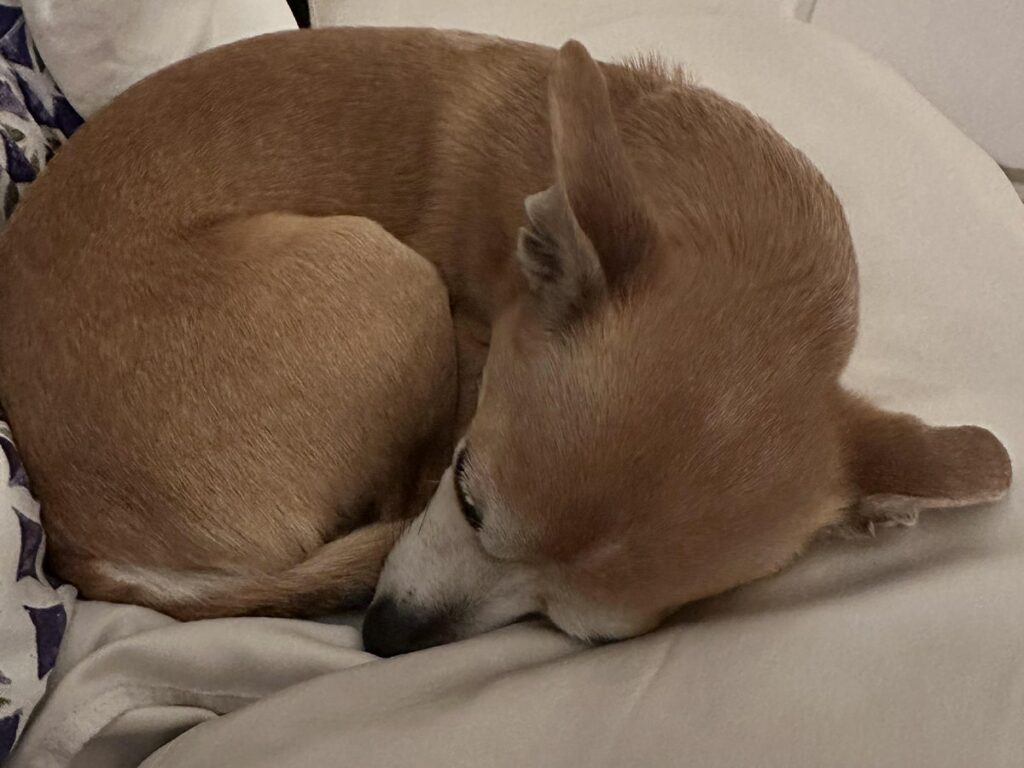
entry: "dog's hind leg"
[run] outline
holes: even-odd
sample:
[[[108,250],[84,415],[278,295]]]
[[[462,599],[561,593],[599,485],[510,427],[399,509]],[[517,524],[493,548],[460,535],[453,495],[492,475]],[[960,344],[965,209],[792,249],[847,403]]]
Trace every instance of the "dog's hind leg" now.
[[[432,266],[371,222],[357,218],[265,214],[218,224],[149,254],[150,271],[132,277],[130,288],[112,281],[111,294],[120,311],[76,318],[67,330],[77,348],[117,350],[117,365],[103,366],[78,355],[65,361],[60,396],[47,403],[19,403],[18,416],[34,466],[54,469],[38,476],[55,568],[91,598],[140,601],[182,617],[244,613],[307,614],[366,598],[401,520],[419,511],[450,458],[456,391],[453,336],[446,290]],[[32,413],[57,408],[64,427],[57,435],[31,428]],[[101,439],[107,450],[88,450]]]

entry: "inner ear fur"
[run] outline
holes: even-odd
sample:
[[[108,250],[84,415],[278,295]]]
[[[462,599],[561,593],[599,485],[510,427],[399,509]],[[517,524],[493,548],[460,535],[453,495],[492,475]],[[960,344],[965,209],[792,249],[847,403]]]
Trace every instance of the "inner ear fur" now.
[[[606,286],[603,272],[591,242],[579,227],[560,186],[556,186],[530,196],[524,201],[528,224],[519,231],[517,254],[523,273],[547,325],[553,330],[565,328],[606,295]]]

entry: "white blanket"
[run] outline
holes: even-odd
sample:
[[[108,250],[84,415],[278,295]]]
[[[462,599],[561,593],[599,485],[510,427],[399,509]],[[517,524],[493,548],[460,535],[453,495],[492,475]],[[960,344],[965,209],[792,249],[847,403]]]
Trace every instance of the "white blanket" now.
[[[915,529],[883,531],[876,540],[822,544],[785,573],[694,609],[649,637],[589,650],[539,625],[519,625],[458,644],[382,661],[361,652],[354,628],[271,619],[221,620],[182,625],[143,609],[83,603],[70,629],[49,697],[26,733],[11,768],[146,766],[150,768],[303,768],[307,766],[673,766],[787,768],[837,766],[885,768],[1024,765],[1024,503],[1016,490],[1007,501],[985,509],[930,513]],[[516,12],[493,13],[443,22],[557,42],[574,33],[602,57],[655,47],[683,62],[701,79],[766,116],[825,171],[846,204],[862,266],[863,332],[847,380],[889,407],[908,409],[938,423],[982,422],[996,430],[1016,456],[1024,444],[1024,358],[1024,208],[995,164],[901,80],[863,54],[806,26],[671,15],[634,15],[594,27],[544,15],[549,3],[519,0]]]

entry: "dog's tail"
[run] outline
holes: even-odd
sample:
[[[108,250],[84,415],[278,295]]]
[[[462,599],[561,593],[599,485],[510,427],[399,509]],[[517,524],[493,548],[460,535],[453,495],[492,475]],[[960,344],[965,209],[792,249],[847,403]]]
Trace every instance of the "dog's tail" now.
[[[93,560],[80,561],[65,574],[88,597],[147,605],[180,620],[192,620],[246,615],[308,617],[362,607],[371,599],[385,559],[409,521],[403,521],[373,523],[324,544],[299,563],[280,571],[181,570],[140,566]]]

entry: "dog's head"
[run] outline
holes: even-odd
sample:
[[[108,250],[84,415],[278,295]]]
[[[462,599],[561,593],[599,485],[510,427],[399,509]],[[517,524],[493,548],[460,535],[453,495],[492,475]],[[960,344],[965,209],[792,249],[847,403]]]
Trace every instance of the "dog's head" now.
[[[779,137],[735,105],[708,97],[696,114],[729,139],[719,146],[709,125],[690,126],[688,135],[706,132],[682,167],[663,154],[627,155],[602,71],[579,44],[568,43],[557,56],[549,83],[555,185],[525,201],[528,223],[519,234],[518,255],[526,282],[520,298],[497,318],[475,415],[434,498],[391,552],[363,630],[367,648],[386,656],[467,636],[539,613],[564,631],[587,640],[618,639],[648,631],[679,606],[773,573],[796,556],[816,532],[873,503],[963,504],[999,496],[1009,482],[1009,461],[998,440],[979,428],[934,429],[908,417],[883,413],[841,391],[836,381],[854,340],[857,301],[852,249],[840,206],[814,169]],[[695,117],[675,112],[669,93],[630,130],[648,131],[652,143],[672,143],[671,124]],[[659,179],[659,163],[667,175],[703,170],[710,176],[677,186]],[[751,173],[732,187],[726,178],[745,166]]]

